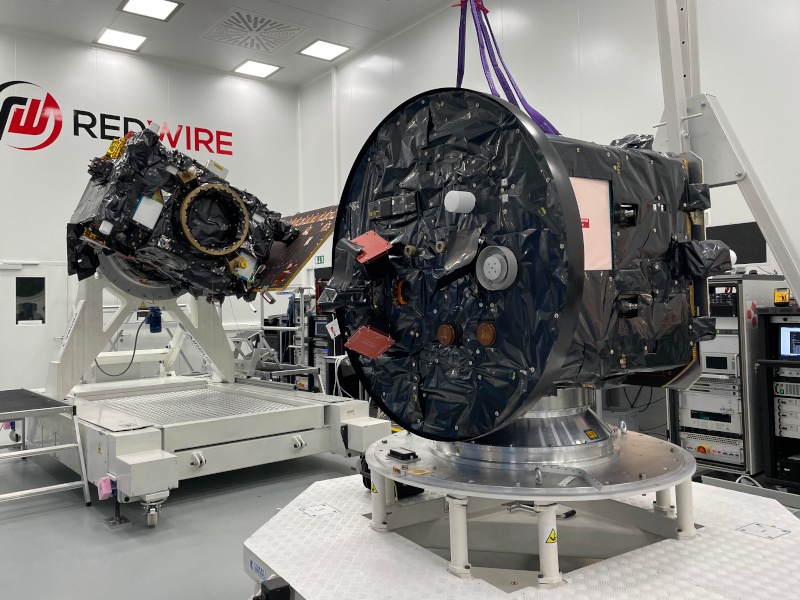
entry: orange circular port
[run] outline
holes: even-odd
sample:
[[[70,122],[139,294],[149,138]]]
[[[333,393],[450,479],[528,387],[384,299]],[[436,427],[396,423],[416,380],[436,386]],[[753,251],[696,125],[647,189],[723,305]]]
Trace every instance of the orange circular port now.
[[[456,332],[453,326],[448,324],[442,324],[438,329],[437,334],[437,338],[439,342],[443,345],[450,345],[454,343],[456,338]]]
[[[493,324],[489,323],[479,323],[477,330],[477,338],[480,344],[487,346],[494,344],[496,340],[496,330]]]
[[[709,453],[709,447],[707,446],[697,446],[696,451],[701,454],[705,454]]]
[[[398,304],[402,305],[406,305],[408,301],[407,298],[408,285],[406,279],[401,279],[396,283],[394,290],[394,297]]]

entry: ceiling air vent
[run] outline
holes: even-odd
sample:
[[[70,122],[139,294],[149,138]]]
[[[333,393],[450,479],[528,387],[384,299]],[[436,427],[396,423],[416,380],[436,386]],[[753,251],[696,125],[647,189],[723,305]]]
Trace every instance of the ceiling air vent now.
[[[270,17],[253,13],[245,10],[234,8],[230,13],[216,24],[204,37],[211,40],[265,53],[273,52],[306,30],[304,27]]]

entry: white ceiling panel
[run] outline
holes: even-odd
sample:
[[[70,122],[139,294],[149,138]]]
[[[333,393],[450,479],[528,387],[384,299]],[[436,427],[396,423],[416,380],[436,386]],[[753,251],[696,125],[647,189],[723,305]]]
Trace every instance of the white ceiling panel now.
[[[324,73],[331,63],[296,53],[317,39],[321,39],[353,48],[333,62],[338,63],[371,46],[395,32],[449,4],[444,0],[189,0],[166,22],[118,11],[118,0],[0,0],[0,26],[81,43],[92,43],[104,26],[148,37],[138,54],[147,57],[228,72],[249,58],[282,67],[269,81],[294,86],[303,85]]]

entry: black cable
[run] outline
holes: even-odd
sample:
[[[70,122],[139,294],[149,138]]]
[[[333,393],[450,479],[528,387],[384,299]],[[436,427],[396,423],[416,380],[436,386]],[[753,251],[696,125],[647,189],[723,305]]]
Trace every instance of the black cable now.
[[[623,388],[623,391],[627,402],[629,403],[629,408],[633,408],[638,400],[640,395],[643,388],[641,386],[639,389],[632,403],[628,395],[628,388],[627,386]]]
[[[119,377],[125,374],[129,370],[133,363],[135,357],[137,346],[139,334],[143,325],[148,321],[145,318],[140,324],[137,330],[135,337],[134,345],[130,361],[125,369],[120,373],[116,374],[112,374],[105,371],[99,364],[95,358],[95,365],[101,372],[107,376],[112,377]]]
[[[650,396],[648,401],[644,408],[639,411],[641,413],[645,412],[651,405],[652,404],[656,404],[666,398],[666,394],[664,397],[660,398],[654,402],[653,401],[653,388],[650,388]]]

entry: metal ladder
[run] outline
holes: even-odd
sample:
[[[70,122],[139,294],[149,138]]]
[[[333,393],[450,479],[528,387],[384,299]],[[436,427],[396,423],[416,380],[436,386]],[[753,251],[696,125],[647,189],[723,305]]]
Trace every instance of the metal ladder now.
[[[81,448],[80,434],[75,406],[23,389],[0,390],[0,422],[10,422],[19,421],[23,423],[20,441],[0,446],[0,448],[22,448],[19,450],[0,453],[0,462],[17,458],[21,459],[36,456],[54,454],[65,451],[78,451],[82,479],[78,481],[35,488],[10,493],[0,494],[0,502],[15,500],[75,489],[83,488],[84,499],[87,506],[91,505],[91,500],[86,472],[85,458]],[[61,413],[71,415],[75,432],[76,442],[39,448],[28,449],[24,424],[26,418],[48,416]]]

